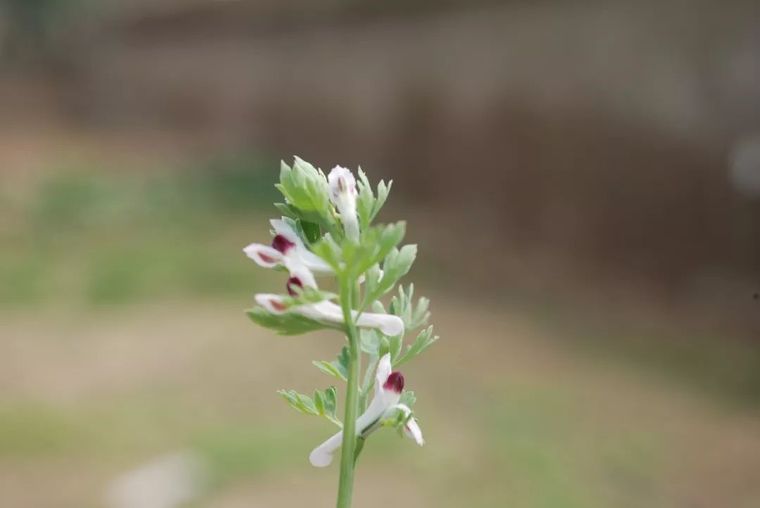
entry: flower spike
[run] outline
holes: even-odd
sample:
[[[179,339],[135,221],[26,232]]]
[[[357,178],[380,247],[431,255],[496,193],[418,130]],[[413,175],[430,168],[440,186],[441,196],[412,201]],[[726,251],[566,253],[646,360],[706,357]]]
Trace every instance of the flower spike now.
[[[345,401],[342,418],[337,414],[339,389],[334,386],[315,390],[312,395],[288,389],[278,391],[292,408],[303,414],[324,418],[340,430],[311,451],[308,461],[316,467],[327,467],[340,454],[340,477],[337,506],[350,508],[354,470],[365,440],[378,429],[391,427],[420,446],[425,442],[413,409],[416,401],[415,393],[404,389],[407,381],[402,373],[393,369],[418,356],[438,339],[429,325],[428,299],[420,298],[414,303],[411,289],[398,288],[398,295],[389,299],[387,314],[381,298],[392,291],[409,272],[416,258],[417,246],[412,244],[403,245],[405,221],[383,225],[374,223],[389,194],[390,185],[380,181],[374,188],[361,168],[355,175],[346,167],[336,166],[327,175],[320,169],[297,157],[292,165],[281,162],[279,181],[275,186],[284,199],[275,205],[284,216],[271,222],[271,244],[252,243],[242,250],[259,266],[287,271],[285,290],[277,294],[259,293],[254,296],[256,304],[246,312],[253,322],[283,335],[296,335],[327,328],[338,330],[346,340],[335,360],[312,362],[320,371],[345,384]],[[317,282],[320,276],[331,276],[334,280],[328,285],[336,294],[321,290]],[[416,338],[405,342],[404,333],[415,329]],[[362,358],[367,355],[366,369],[362,370]]]

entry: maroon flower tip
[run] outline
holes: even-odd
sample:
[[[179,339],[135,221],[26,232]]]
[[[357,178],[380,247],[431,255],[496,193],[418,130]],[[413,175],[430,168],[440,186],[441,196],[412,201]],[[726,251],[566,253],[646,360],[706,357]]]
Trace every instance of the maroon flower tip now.
[[[296,245],[282,235],[276,235],[273,240],[272,247],[276,250],[284,254],[290,249]]]
[[[279,312],[283,312],[288,309],[287,308],[284,304],[276,300],[271,300],[271,304],[273,308]]]
[[[294,287],[303,288],[303,284],[298,277],[290,277],[287,282],[286,286],[289,296],[297,296],[297,293]]]
[[[384,390],[392,390],[397,393],[401,393],[404,387],[404,378],[400,371],[393,371],[389,376],[383,386]]]
[[[276,260],[270,256],[267,255],[262,253],[258,253],[259,258],[265,262],[266,263],[271,263],[269,264],[275,263]]]

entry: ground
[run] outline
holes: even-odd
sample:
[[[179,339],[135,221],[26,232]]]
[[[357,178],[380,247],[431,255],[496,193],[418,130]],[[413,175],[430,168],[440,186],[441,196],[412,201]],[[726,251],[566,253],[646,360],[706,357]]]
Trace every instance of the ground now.
[[[405,366],[406,385],[418,393],[417,409],[427,443],[422,449],[388,431],[368,443],[358,472],[357,507],[385,506],[389,499],[399,506],[652,507],[754,507],[760,500],[760,419],[752,406],[733,403],[622,360],[616,360],[575,345],[558,330],[516,309],[485,307],[434,294],[434,321],[442,338],[423,358]],[[5,504],[19,508],[101,507],[104,488],[114,476],[166,452],[189,449],[201,455],[213,477],[206,496],[197,506],[220,507],[333,506],[338,469],[315,470],[307,464],[308,451],[332,431],[327,424],[292,412],[274,391],[285,386],[307,391],[331,382],[309,364],[312,359],[329,359],[341,345],[341,337],[328,333],[299,337],[276,337],[248,322],[241,310],[248,302],[226,299],[214,301],[166,301],[101,308],[92,311],[16,309],[3,313],[0,348],[0,486]]]

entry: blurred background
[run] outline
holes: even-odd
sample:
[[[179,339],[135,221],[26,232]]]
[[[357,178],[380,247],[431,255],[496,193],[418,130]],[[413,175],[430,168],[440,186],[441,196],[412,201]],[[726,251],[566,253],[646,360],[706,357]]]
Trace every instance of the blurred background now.
[[[355,506],[584,508],[595,507],[758,507],[760,497],[760,5],[752,0],[533,1],[453,0],[297,0],[3,0],[0,4],[0,505],[17,508],[103,507],[129,471],[202,470],[190,507],[333,506],[338,472],[310,468],[307,452],[333,431],[328,424],[293,413],[274,392],[281,387],[305,392],[331,384],[309,361],[333,358],[343,339],[332,334],[279,339],[249,323],[243,313],[256,291],[277,292],[283,281],[243,257],[242,246],[267,239],[280,160],[298,155],[324,168],[361,165],[373,181],[392,177],[395,186],[382,220],[409,219],[407,241],[420,243],[420,258],[409,279],[432,300],[433,321],[442,340],[404,371],[428,444],[420,450],[389,431],[370,440],[360,466]],[[139,499],[118,507],[168,507]]]

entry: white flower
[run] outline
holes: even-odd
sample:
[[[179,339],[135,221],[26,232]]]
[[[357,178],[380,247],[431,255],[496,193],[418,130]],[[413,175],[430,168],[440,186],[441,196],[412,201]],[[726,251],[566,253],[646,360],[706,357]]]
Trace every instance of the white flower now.
[[[305,304],[288,307],[282,296],[274,294],[256,294],[255,298],[256,302],[272,314],[283,314],[287,312],[292,312],[321,323],[330,324],[344,324],[344,317],[341,307],[335,303],[328,300],[324,300],[316,303]],[[361,328],[372,328],[377,329],[387,336],[395,336],[404,334],[404,323],[398,316],[387,314],[362,312],[362,314],[352,309],[352,315],[356,325]],[[292,297],[297,294],[296,288],[310,287],[315,288],[317,287],[308,283],[297,274],[293,274],[288,280],[287,285],[288,292]]]
[[[408,406],[399,403],[404,384],[404,377],[399,371],[392,372],[390,354],[386,354],[379,360],[376,372],[375,391],[374,397],[367,409],[356,421],[356,432],[358,437],[370,432],[374,425],[386,418],[393,416],[395,412],[402,411],[407,418],[411,412]],[[332,461],[334,452],[339,448],[342,442],[343,435],[341,430],[312,451],[309,457],[310,463],[316,467],[327,467]],[[421,431],[415,419],[411,418],[407,421],[404,430],[406,435],[414,439],[421,447],[424,443]]]
[[[412,411],[406,404],[400,403],[394,406],[391,410],[396,410],[403,413],[404,418],[409,418],[404,427],[404,434],[411,439],[412,439],[420,446],[424,446],[424,439],[421,430],[417,421],[413,416],[410,417]]]
[[[283,220],[276,219],[269,221],[275,233],[271,246],[255,243],[249,245],[243,249],[246,255],[262,267],[271,268],[278,266],[283,266],[292,274],[297,275],[311,287],[315,287],[316,283],[313,279],[313,273],[322,274],[329,274],[334,272],[327,263],[307,248],[299,236],[288,223]]]
[[[328,175],[328,180],[330,192],[330,199],[337,209],[340,215],[343,226],[347,237],[355,241],[359,240],[359,229],[356,204],[357,194],[355,178],[349,169],[339,166],[335,166]]]

